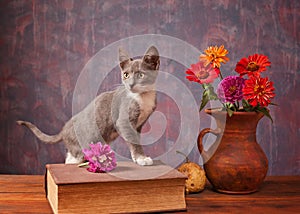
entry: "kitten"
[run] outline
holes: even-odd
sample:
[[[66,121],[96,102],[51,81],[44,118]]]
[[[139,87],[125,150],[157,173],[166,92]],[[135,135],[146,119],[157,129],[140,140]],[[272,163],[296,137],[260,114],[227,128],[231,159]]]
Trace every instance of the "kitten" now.
[[[105,92],[96,97],[91,103],[80,112],[74,116],[65,124],[60,133],[52,136],[45,134],[39,130],[36,126],[29,122],[23,121],[17,121],[18,124],[27,126],[40,140],[46,143],[53,144],[63,141],[67,149],[67,155],[65,163],[81,163],[83,160],[82,148],[87,148],[90,143],[95,143],[101,141],[109,144],[116,139],[119,135],[125,140],[129,147],[131,155],[133,161],[140,165],[153,165],[152,159],[144,154],[142,146],[140,144],[140,134],[142,127],[154,110],[156,106],[156,98],[155,83],[158,73],[160,61],[158,50],[154,46],[150,46],[142,58],[143,59],[131,59],[125,51],[121,49],[119,51],[119,58],[122,80],[123,85],[113,91]]]

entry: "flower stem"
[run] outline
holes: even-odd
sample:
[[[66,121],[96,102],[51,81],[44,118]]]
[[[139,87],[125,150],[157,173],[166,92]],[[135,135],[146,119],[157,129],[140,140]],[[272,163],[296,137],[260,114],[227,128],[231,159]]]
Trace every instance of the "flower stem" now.
[[[77,165],[79,166],[77,167],[84,167],[89,165],[89,162],[85,162]]]
[[[239,102],[237,100],[234,104],[234,105],[236,109],[237,112],[239,109]]]
[[[183,155],[186,159],[186,163],[190,162],[188,158],[184,153],[177,150],[176,153]]]
[[[221,80],[223,80],[223,77],[221,71],[220,74],[219,73]]]

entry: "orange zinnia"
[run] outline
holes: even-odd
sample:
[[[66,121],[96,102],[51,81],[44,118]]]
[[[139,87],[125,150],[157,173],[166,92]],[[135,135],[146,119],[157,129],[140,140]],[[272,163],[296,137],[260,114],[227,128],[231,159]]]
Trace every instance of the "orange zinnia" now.
[[[271,99],[275,97],[275,93],[273,91],[275,90],[273,86],[273,82],[269,81],[267,77],[266,78],[262,78],[259,76],[252,75],[249,79],[245,81],[245,85],[243,89],[243,93],[244,97],[251,105],[255,107],[259,104],[260,106],[264,107],[269,106],[267,105],[271,103]]]
[[[229,58],[225,56],[228,54],[228,50],[225,49],[223,44],[220,47],[216,46],[209,46],[204,52],[206,53],[200,55],[199,60],[204,62],[205,67],[206,66],[211,63],[212,64],[214,68],[220,68],[222,62],[223,63],[225,64],[229,59]]]
[[[242,58],[237,64],[235,70],[237,72],[242,76],[246,74],[250,77],[251,75],[259,76],[260,72],[262,72],[266,70],[266,67],[271,65],[271,63],[266,55],[255,54],[251,56],[250,56],[247,58]]]

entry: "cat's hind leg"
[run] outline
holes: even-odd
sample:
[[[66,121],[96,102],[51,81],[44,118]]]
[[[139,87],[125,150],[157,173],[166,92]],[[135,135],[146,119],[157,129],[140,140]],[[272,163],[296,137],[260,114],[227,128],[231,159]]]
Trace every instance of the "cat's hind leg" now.
[[[67,152],[66,158],[65,160],[65,164],[79,164],[83,162],[83,161],[82,157],[77,157],[77,158],[73,156],[70,152]]]

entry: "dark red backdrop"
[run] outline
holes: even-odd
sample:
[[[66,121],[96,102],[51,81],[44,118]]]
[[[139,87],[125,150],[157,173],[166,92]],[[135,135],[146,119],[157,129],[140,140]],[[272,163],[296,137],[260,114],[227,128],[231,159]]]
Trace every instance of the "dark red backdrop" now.
[[[245,1],[178,0],[112,1],[75,1],[71,0],[53,1],[36,1],[18,0],[18,1],[0,1],[0,67],[1,71],[0,78],[0,173],[15,173],[40,174],[44,172],[44,164],[64,161],[64,144],[45,145],[40,142],[27,130],[16,125],[15,120],[20,119],[32,121],[46,132],[55,134],[71,116],[73,90],[81,70],[91,57],[107,45],[126,37],[144,34],[162,34],[176,37],[191,44],[201,50],[205,49],[208,45],[223,44],[230,50],[228,68],[233,69],[239,58],[258,52],[269,56],[273,66],[269,71],[269,78],[274,81],[277,95],[274,101],[280,106],[270,108],[274,119],[273,125],[268,119],[263,119],[259,125],[257,139],[266,153],[270,162],[269,175],[285,175],[300,174],[300,154],[299,150],[300,140],[300,117],[299,113],[300,99],[299,61],[300,21],[300,4],[298,0],[289,0],[281,1],[275,0],[263,1],[259,0]],[[161,99],[160,108],[167,114],[168,120],[167,134],[164,135],[164,141],[173,140],[178,136],[178,113],[172,100]],[[194,94],[199,103],[201,90],[199,85],[187,82],[186,84]],[[184,68],[175,66],[172,71],[184,82]],[[199,156],[196,146],[189,156],[194,161],[198,162]],[[118,76],[112,75],[110,81],[115,85],[120,81]],[[153,146],[152,151],[159,153],[160,146]]]

